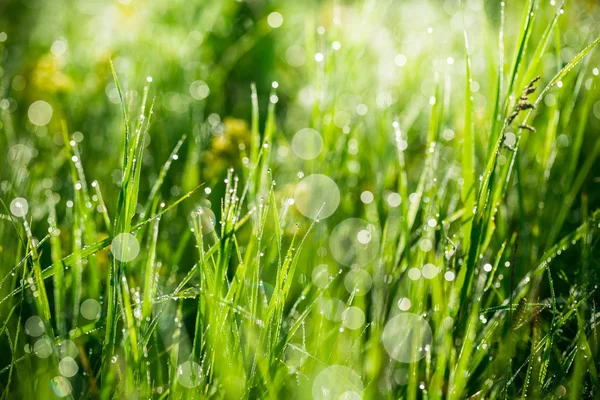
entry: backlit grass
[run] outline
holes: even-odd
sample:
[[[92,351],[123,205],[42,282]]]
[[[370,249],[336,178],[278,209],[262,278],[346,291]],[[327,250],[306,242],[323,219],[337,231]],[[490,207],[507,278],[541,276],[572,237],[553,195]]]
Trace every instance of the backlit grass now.
[[[10,0],[0,6],[0,386],[1,398],[306,399],[574,399],[599,397],[597,294],[600,217],[599,163],[600,95],[598,83],[599,6],[590,1],[453,1],[261,2],[214,1],[22,2]]]

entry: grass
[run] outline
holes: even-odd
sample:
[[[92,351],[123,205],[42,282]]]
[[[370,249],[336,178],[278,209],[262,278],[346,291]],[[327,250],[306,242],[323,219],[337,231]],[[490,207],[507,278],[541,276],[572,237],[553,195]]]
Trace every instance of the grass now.
[[[71,11],[67,5],[45,4],[28,9],[14,1],[0,7],[0,20],[8,28],[0,35],[0,148],[3,158],[0,176],[0,387],[1,398],[197,398],[432,399],[595,398],[599,397],[597,315],[600,221],[600,191],[598,187],[600,108],[597,60],[599,6],[583,1],[548,2],[529,0],[523,3],[469,2],[366,2],[295,5],[229,2],[133,4],[98,7],[87,1]],[[65,33],[49,43],[43,18],[56,19]],[[114,22],[114,29],[94,30],[93,26]],[[69,11],[86,23],[74,27]],[[19,29],[19,21],[30,25],[30,33]],[[93,42],[101,53],[89,53]]]

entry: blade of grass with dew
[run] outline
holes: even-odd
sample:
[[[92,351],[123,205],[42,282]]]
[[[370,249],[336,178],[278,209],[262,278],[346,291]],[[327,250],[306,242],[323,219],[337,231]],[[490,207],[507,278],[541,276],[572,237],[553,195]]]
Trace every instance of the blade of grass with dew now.
[[[522,125],[527,124],[533,112],[544,98],[547,92],[562,79],[569,72],[592,50],[600,43],[600,36],[578,54],[553,77],[540,94],[533,105],[533,107],[525,116]],[[510,154],[508,165],[505,167],[501,182],[501,188],[505,188],[510,180],[511,174],[519,147],[519,143],[523,129],[519,128],[516,137],[515,151]],[[582,167],[578,176],[581,179],[583,171],[589,171],[595,159],[600,151],[600,144],[596,144],[590,155]],[[571,196],[574,190],[570,191],[563,204],[571,204],[573,200]],[[502,194],[498,190],[494,196],[498,202]],[[573,188],[579,188],[580,184],[576,178]],[[562,222],[560,218],[566,207],[563,207],[558,219],[559,223]],[[554,239],[556,234],[554,231],[550,238]]]
[[[69,138],[67,125],[63,118],[61,123],[63,138],[65,145],[64,150],[70,165],[72,185],[74,186],[74,218],[73,225],[77,224],[78,228],[73,230],[74,234],[74,245],[78,251],[85,244],[93,244],[96,240],[96,225],[94,221],[93,208],[85,175],[82,164],[82,158],[76,141]],[[100,281],[98,264],[95,257],[90,257],[87,261],[89,278],[86,287],[91,298],[99,298],[100,288]],[[80,276],[78,282],[83,280],[81,265],[77,264],[75,269]],[[80,287],[75,286],[74,292],[80,292]],[[79,312],[74,310],[74,315],[77,316]],[[78,309],[80,302],[76,302]]]
[[[151,232],[151,236],[148,242],[148,247],[146,253],[148,256],[146,260],[145,272],[144,295],[142,313],[142,320],[146,321],[151,317],[152,309],[152,302],[156,290],[155,285],[156,248],[157,244],[159,228],[160,218],[157,218],[152,221],[150,230]],[[155,200],[153,210],[156,211],[157,203]]]
[[[104,201],[100,187],[98,181],[94,180],[91,184],[92,188],[93,187],[98,200],[98,207],[102,215],[105,226],[104,228],[106,229],[109,235],[112,235],[112,230],[113,224],[110,219],[106,205]]]
[[[51,253],[52,262],[56,267],[54,273],[53,285],[54,287],[54,308],[57,330],[58,335],[65,335],[67,331],[67,327],[64,313],[65,299],[64,272],[62,263],[60,261],[62,258],[62,247],[59,237],[59,231],[57,225],[57,219],[54,200],[50,197],[48,200],[49,214],[49,218],[48,218],[51,231],[50,233]]]
[[[506,119],[504,125],[496,138],[492,137],[491,140],[496,142],[494,149],[488,158],[488,162],[480,184],[478,194],[475,203],[476,206],[473,218],[471,233],[468,240],[469,248],[465,265],[459,272],[458,281],[460,283],[461,291],[460,298],[466,298],[471,289],[471,283],[473,271],[479,249],[480,242],[487,229],[486,219],[484,217],[492,187],[494,183],[496,162],[504,140],[504,133],[506,129]],[[514,87],[524,54],[530,35],[534,13],[537,4],[537,0],[528,0],[524,7],[523,19],[519,35],[518,46],[515,55],[504,105],[504,112],[508,112],[509,99]]]
[[[583,239],[588,227],[595,227],[600,219],[600,210],[596,210],[587,221],[574,231],[564,237],[558,242],[541,257],[540,261],[536,267],[525,275],[515,287],[511,297],[514,298],[521,298],[526,292],[527,288],[535,278],[547,270],[551,261],[560,255],[566,249],[574,245],[579,241]],[[499,310],[493,316],[484,327],[480,335],[482,337],[493,337],[498,334],[497,330],[502,330],[501,320],[507,316]],[[480,347],[474,353],[470,361],[470,368],[475,369],[487,356],[487,352]],[[573,315],[574,310],[568,310],[556,323],[556,329],[563,325],[569,317]],[[550,336],[546,336],[541,342],[539,346],[541,348]],[[507,298],[502,304],[506,306],[510,303]]]
[[[139,177],[139,170],[141,165],[141,156],[143,149],[143,142],[140,138],[142,129],[138,126],[134,137],[129,140],[129,121],[116,73],[111,61],[113,77],[118,90],[124,116],[125,131],[124,164],[120,191],[113,231],[117,235],[124,233],[129,233],[136,203]],[[119,285],[121,285],[121,296],[129,298],[129,291],[123,291],[127,282],[123,280],[124,263],[112,256],[111,269],[108,277],[107,310],[107,321],[103,352],[102,373],[103,379],[108,378],[110,367],[109,361],[114,356],[117,332],[117,309]],[[130,309],[127,315],[133,314]],[[104,387],[109,388],[111,383]],[[135,338],[130,335],[129,338]]]
[[[206,266],[203,233],[202,216],[200,215],[197,222],[193,220],[196,215],[192,214],[192,220],[194,232],[194,236],[196,240],[196,247],[198,248],[199,258],[197,265],[199,264],[198,273],[200,282],[199,286],[201,289],[205,288],[207,289],[213,286],[213,279],[207,280],[205,277],[207,268]],[[204,337],[204,321],[207,305],[203,296],[198,296],[198,301],[196,313],[195,330],[194,340],[192,346],[192,357],[197,361],[201,359],[202,344]],[[179,286],[174,292],[179,292]],[[191,270],[195,270],[194,266]]]
[[[462,176],[464,182],[462,186],[461,196],[465,209],[469,212],[464,216],[468,218],[463,224],[463,236],[466,238],[470,236],[472,223],[470,216],[471,210],[473,210],[475,203],[475,179],[474,156],[475,151],[474,136],[473,109],[473,95],[471,89],[472,80],[471,71],[471,61],[468,36],[466,26],[463,30],[464,35],[465,55],[465,105],[462,152]],[[463,25],[465,25],[464,18],[464,11],[460,13],[463,15]]]
[[[481,237],[481,233],[487,230],[487,220],[483,218],[485,211],[486,215],[491,209],[490,205],[498,203],[510,178],[510,171],[512,170],[515,158],[518,152],[519,139],[523,129],[521,127],[518,132],[515,150],[511,152],[504,176],[500,182],[499,190],[493,190],[497,157],[501,149],[503,142],[504,131],[506,130],[506,123],[497,142],[495,151],[490,158],[487,165],[480,188],[477,203],[477,212],[475,216],[474,227],[471,237],[472,247],[467,258],[466,268],[461,271],[460,277],[460,282],[466,282],[462,286],[462,297],[468,293],[469,289],[476,256],[479,252],[478,245]],[[547,85],[542,91],[533,105],[533,107],[525,116],[522,124],[526,124],[534,109],[538,106],[545,95],[555,84],[578,64],[600,41],[600,36],[584,49],[567,64]],[[493,198],[489,200],[490,194],[493,194]]]
[[[553,17],[549,24],[547,26],[541,38],[540,38],[526,70],[516,87],[524,86],[526,82],[531,81],[535,76],[539,74],[540,63],[541,63],[553,33],[558,32],[555,29],[558,24],[560,16],[564,14],[564,8],[567,4],[569,0],[563,0],[561,4],[557,7]]]
[[[538,0],[527,0],[523,9],[522,23],[519,32],[519,40],[510,72],[507,91],[505,96],[504,107],[503,106],[504,112],[508,112],[509,106],[511,100],[510,97],[518,83],[518,75],[522,64],[532,31],[535,18]]]
[[[496,86],[494,94],[494,102],[492,118],[492,124],[490,130],[487,153],[488,157],[492,154],[494,144],[498,135],[502,122],[503,110],[501,110],[501,105],[503,92],[505,52],[504,45],[505,10],[505,3],[503,0],[500,4],[500,19],[498,35],[498,57],[496,75]]]
[[[178,159],[178,153],[181,147],[187,138],[187,134],[184,134],[177,143],[166,162],[163,165],[161,169],[158,177],[153,185],[145,205],[143,211],[140,215],[140,219],[145,218],[149,213],[153,203],[156,201],[157,196],[159,193],[165,178],[167,175],[173,161]]]

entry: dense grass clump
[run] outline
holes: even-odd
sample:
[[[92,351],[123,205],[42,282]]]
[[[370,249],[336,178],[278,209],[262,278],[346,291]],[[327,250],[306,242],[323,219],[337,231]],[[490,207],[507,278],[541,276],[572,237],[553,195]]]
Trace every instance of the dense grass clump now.
[[[313,2],[211,1],[27,2],[7,0],[0,7],[0,398],[187,399],[514,399],[599,398],[598,283],[600,279],[600,139],[600,102],[598,57],[600,6],[592,1],[387,1]]]

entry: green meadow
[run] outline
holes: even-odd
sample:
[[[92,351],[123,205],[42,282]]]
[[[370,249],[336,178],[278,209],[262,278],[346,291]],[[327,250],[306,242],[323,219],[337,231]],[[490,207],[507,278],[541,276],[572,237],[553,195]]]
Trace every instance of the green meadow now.
[[[599,399],[600,354],[600,135],[600,3],[593,0],[305,0],[1,0],[0,5],[0,399],[312,399],[316,400],[425,399]]]

